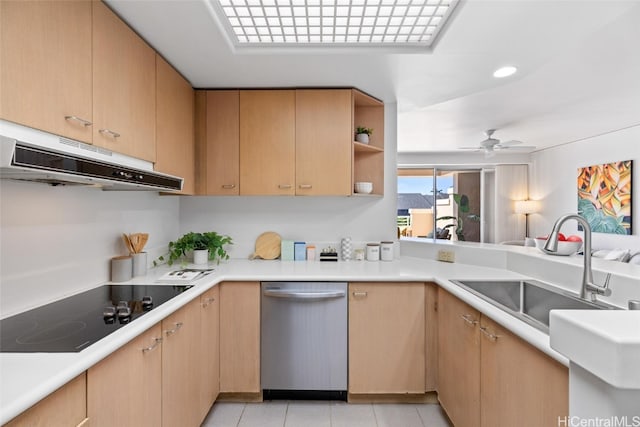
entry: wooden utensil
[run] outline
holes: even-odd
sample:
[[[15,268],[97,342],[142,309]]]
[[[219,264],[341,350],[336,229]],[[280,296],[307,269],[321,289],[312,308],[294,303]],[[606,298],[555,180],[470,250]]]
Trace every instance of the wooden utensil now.
[[[135,252],[130,239],[128,235],[124,233],[123,232],[122,237],[126,247],[130,254],[135,253]]]
[[[261,258],[267,260],[272,260],[280,257],[281,251],[281,236],[274,232],[264,232],[257,238],[255,246],[255,252],[249,257],[252,259]]]

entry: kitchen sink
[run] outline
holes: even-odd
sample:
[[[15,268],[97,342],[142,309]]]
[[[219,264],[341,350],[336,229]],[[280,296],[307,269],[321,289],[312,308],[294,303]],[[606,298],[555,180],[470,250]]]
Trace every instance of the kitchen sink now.
[[[570,293],[533,280],[451,280],[456,284],[497,307],[548,334],[549,330],[549,321],[550,311],[554,309],[573,309],[577,310],[592,309],[617,309],[617,307],[601,302],[590,302]]]

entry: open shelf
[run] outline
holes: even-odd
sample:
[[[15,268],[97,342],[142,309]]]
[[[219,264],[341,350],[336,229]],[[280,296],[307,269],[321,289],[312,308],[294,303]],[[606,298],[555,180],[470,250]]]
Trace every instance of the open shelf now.
[[[384,194],[384,103],[354,88],[353,93],[353,132],[358,127],[364,127],[373,129],[373,133],[369,137],[369,143],[365,144],[355,141],[353,143],[353,182],[373,182],[373,192],[369,194],[352,193],[354,196],[379,197]]]
[[[371,153],[376,152],[382,152],[385,150],[382,148],[354,141],[354,151],[358,153],[363,153],[367,152]]]

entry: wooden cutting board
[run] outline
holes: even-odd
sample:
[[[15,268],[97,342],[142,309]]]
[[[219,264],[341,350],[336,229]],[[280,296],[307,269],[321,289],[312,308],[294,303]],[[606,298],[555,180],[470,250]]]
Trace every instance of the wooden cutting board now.
[[[280,257],[281,251],[281,236],[274,232],[264,232],[257,238],[255,246],[255,252],[250,257],[250,259],[260,258],[267,260],[272,260]]]

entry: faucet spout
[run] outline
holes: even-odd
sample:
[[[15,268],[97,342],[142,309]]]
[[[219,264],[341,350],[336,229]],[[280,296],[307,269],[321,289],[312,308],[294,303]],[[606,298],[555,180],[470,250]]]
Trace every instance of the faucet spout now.
[[[548,238],[546,243],[543,248],[543,252],[550,254],[557,252],[558,244],[558,234],[562,226],[567,220],[574,219],[580,224],[581,224],[584,230],[583,254],[583,274],[581,290],[580,294],[581,298],[587,299],[587,292],[593,290],[594,287],[599,288],[598,286],[593,283],[593,275],[591,265],[591,228],[588,222],[581,216],[577,214],[567,214],[562,216],[556,221]]]

